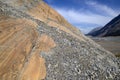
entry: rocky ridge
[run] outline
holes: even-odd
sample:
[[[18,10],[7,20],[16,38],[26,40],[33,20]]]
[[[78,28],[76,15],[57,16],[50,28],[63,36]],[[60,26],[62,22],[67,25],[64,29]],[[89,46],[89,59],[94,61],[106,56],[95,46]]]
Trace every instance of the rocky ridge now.
[[[99,29],[88,33],[87,35],[95,36],[98,37],[102,37],[115,36],[120,36],[120,14],[114,18],[103,27]]]
[[[87,35],[90,36],[88,35],[94,36],[96,32],[102,28],[103,27],[97,27],[93,29],[88,33],[85,35]]]
[[[118,61],[115,56],[111,53],[107,51],[79,32],[79,30],[75,28],[70,24],[61,16],[41,0],[11,0],[13,1],[8,0],[4,1],[5,0],[0,0],[0,80],[43,80],[41,79],[50,80],[103,80],[119,80],[120,78],[119,71],[119,67],[117,63]],[[44,16],[49,15],[49,18]],[[53,16],[56,15],[57,17]]]

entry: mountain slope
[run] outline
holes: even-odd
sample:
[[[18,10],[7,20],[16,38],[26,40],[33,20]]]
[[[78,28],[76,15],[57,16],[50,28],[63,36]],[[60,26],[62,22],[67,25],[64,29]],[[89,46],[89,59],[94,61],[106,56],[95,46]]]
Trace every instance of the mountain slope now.
[[[120,36],[120,15],[119,15],[116,17],[107,24],[102,28],[101,29],[91,33],[92,34],[88,34],[88,35],[97,36],[105,37],[106,36]]]
[[[103,27],[98,27],[93,29],[86,35],[89,35],[94,36],[96,32],[102,28]]]
[[[119,79],[119,74],[118,70],[119,68],[117,62],[118,61],[115,56],[111,53],[105,50],[91,40],[84,36],[79,30],[75,28],[70,24],[61,16],[41,0],[0,0],[0,80],[54,80],[76,80],[83,79],[81,80],[96,79],[104,80],[115,79]]]

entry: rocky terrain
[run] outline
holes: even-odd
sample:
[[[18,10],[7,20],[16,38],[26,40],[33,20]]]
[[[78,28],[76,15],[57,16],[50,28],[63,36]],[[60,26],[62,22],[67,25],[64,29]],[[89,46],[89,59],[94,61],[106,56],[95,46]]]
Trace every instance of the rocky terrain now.
[[[120,69],[119,65],[119,61],[113,54],[108,51],[107,51],[97,44],[88,38],[83,35],[78,29],[74,27],[70,24],[60,15],[45,3],[41,0],[0,0],[0,80],[119,80],[120,78],[119,69]]]
[[[88,33],[87,35],[99,37],[103,37],[112,36],[120,36],[120,15],[119,15],[113,19],[103,27],[94,31]]]

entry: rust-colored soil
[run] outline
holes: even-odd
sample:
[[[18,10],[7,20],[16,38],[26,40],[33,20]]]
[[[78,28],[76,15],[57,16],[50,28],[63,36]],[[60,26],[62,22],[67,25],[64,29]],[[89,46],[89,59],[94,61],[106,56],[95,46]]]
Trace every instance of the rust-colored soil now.
[[[41,57],[40,54],[41,51],[48,51],[52,48],[56,46],[56,45],[52,39],[53,38],[51,38],[48,36],[44,34],[38,39],[38,40],[35,48],[33,49],[29,59],[28,62],[27,62],[25,67],[21,73],[20,79],[23,80],[38,80],[45,79],[46,73],[45,61],[44,58]]]
[[[37,30],[37,26],[38,26],[36,22],[32,22],[36,19],[42,21],[48,25],[51,26],[56,27],[59,31],[59,29],[70,34],[79,39],[82,40],[82,35],[81,37],[77,35],[76,35],[79,31],[70,24],[60,15],[54,10],[42,1],[39,1],[37,4],[35,1],[31,0],[12,0],[14,1],[6,0],[7,1],[2,0],[0,1],[8,5],[9,5],[9,9],[11,7],[16,8],[12,10],[17,10],[21,15],[21,12],[26,14],[30,16],[35,19],[33,21],[27,18],[25,18],[29,16],[24,16],[24,20],[23,18],[17,18],[16,13],[11,16],[12,13],[9,15],[8,11],[7,13],[9,16],[6,16],[6,11],[4,16],[4,10],[2,16],[0,13],[0,80],[34,80],[45,79],[47,73],[46,72],[45,60],[40,55],[40,53],[41,51],[48,52],[57,45],[51,37],[45,34],[39,34]]]
[[[48,51],[52,48],[56,46],[56,45],[52,39],[48,36],[44,34],[40,37],[37,32],[36,30],[37,24],[29,20],[23,19],[10,18],[3,16],[2,15],[2,19],[0,22],[0,80],[33,80],[44,79],[46,75],[46,70],[44,57],[43,59],[40,55],[40,51]]]
[[[71,24],[66,21],[62,16],[57,13],[59,12],[57,12],[47,5],[46,3],[42,2],[40,3],[34,7],[28,10],[27,13],[28,14],[34,17],[34,18],[44,22],[50,26],[55,27],[68,33],[76,37],[74,33],[73,34],[73,30],[75,33],[79,32],[79,30],[71,25]]]

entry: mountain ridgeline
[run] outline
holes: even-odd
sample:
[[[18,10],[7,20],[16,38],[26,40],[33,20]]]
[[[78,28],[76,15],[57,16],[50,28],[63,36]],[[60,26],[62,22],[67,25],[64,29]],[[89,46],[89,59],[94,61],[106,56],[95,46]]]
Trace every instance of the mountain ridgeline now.
[[[47,5],[44,1],[40,0],[0,0],[0,80],[118,80],[120,79],[119,68],[118,60],[113,54],[108,51],[107,51],[97,44],[90,39],[86,37],[76,28],[69,23],[59,14],[53,9]]]
[[[97,37],[101,37],[114,36],[120,36],[120,15],[119,15],[113,19],[107,24],[103,27],[95,31],[90,32],[86,35],[96,36]]]
[[[87,34],[85,35],[89,35],[94,36],[96,34],[94,33],[98,33],[96,32],[102,28],[103,27],[97,27],[93,29]]]

